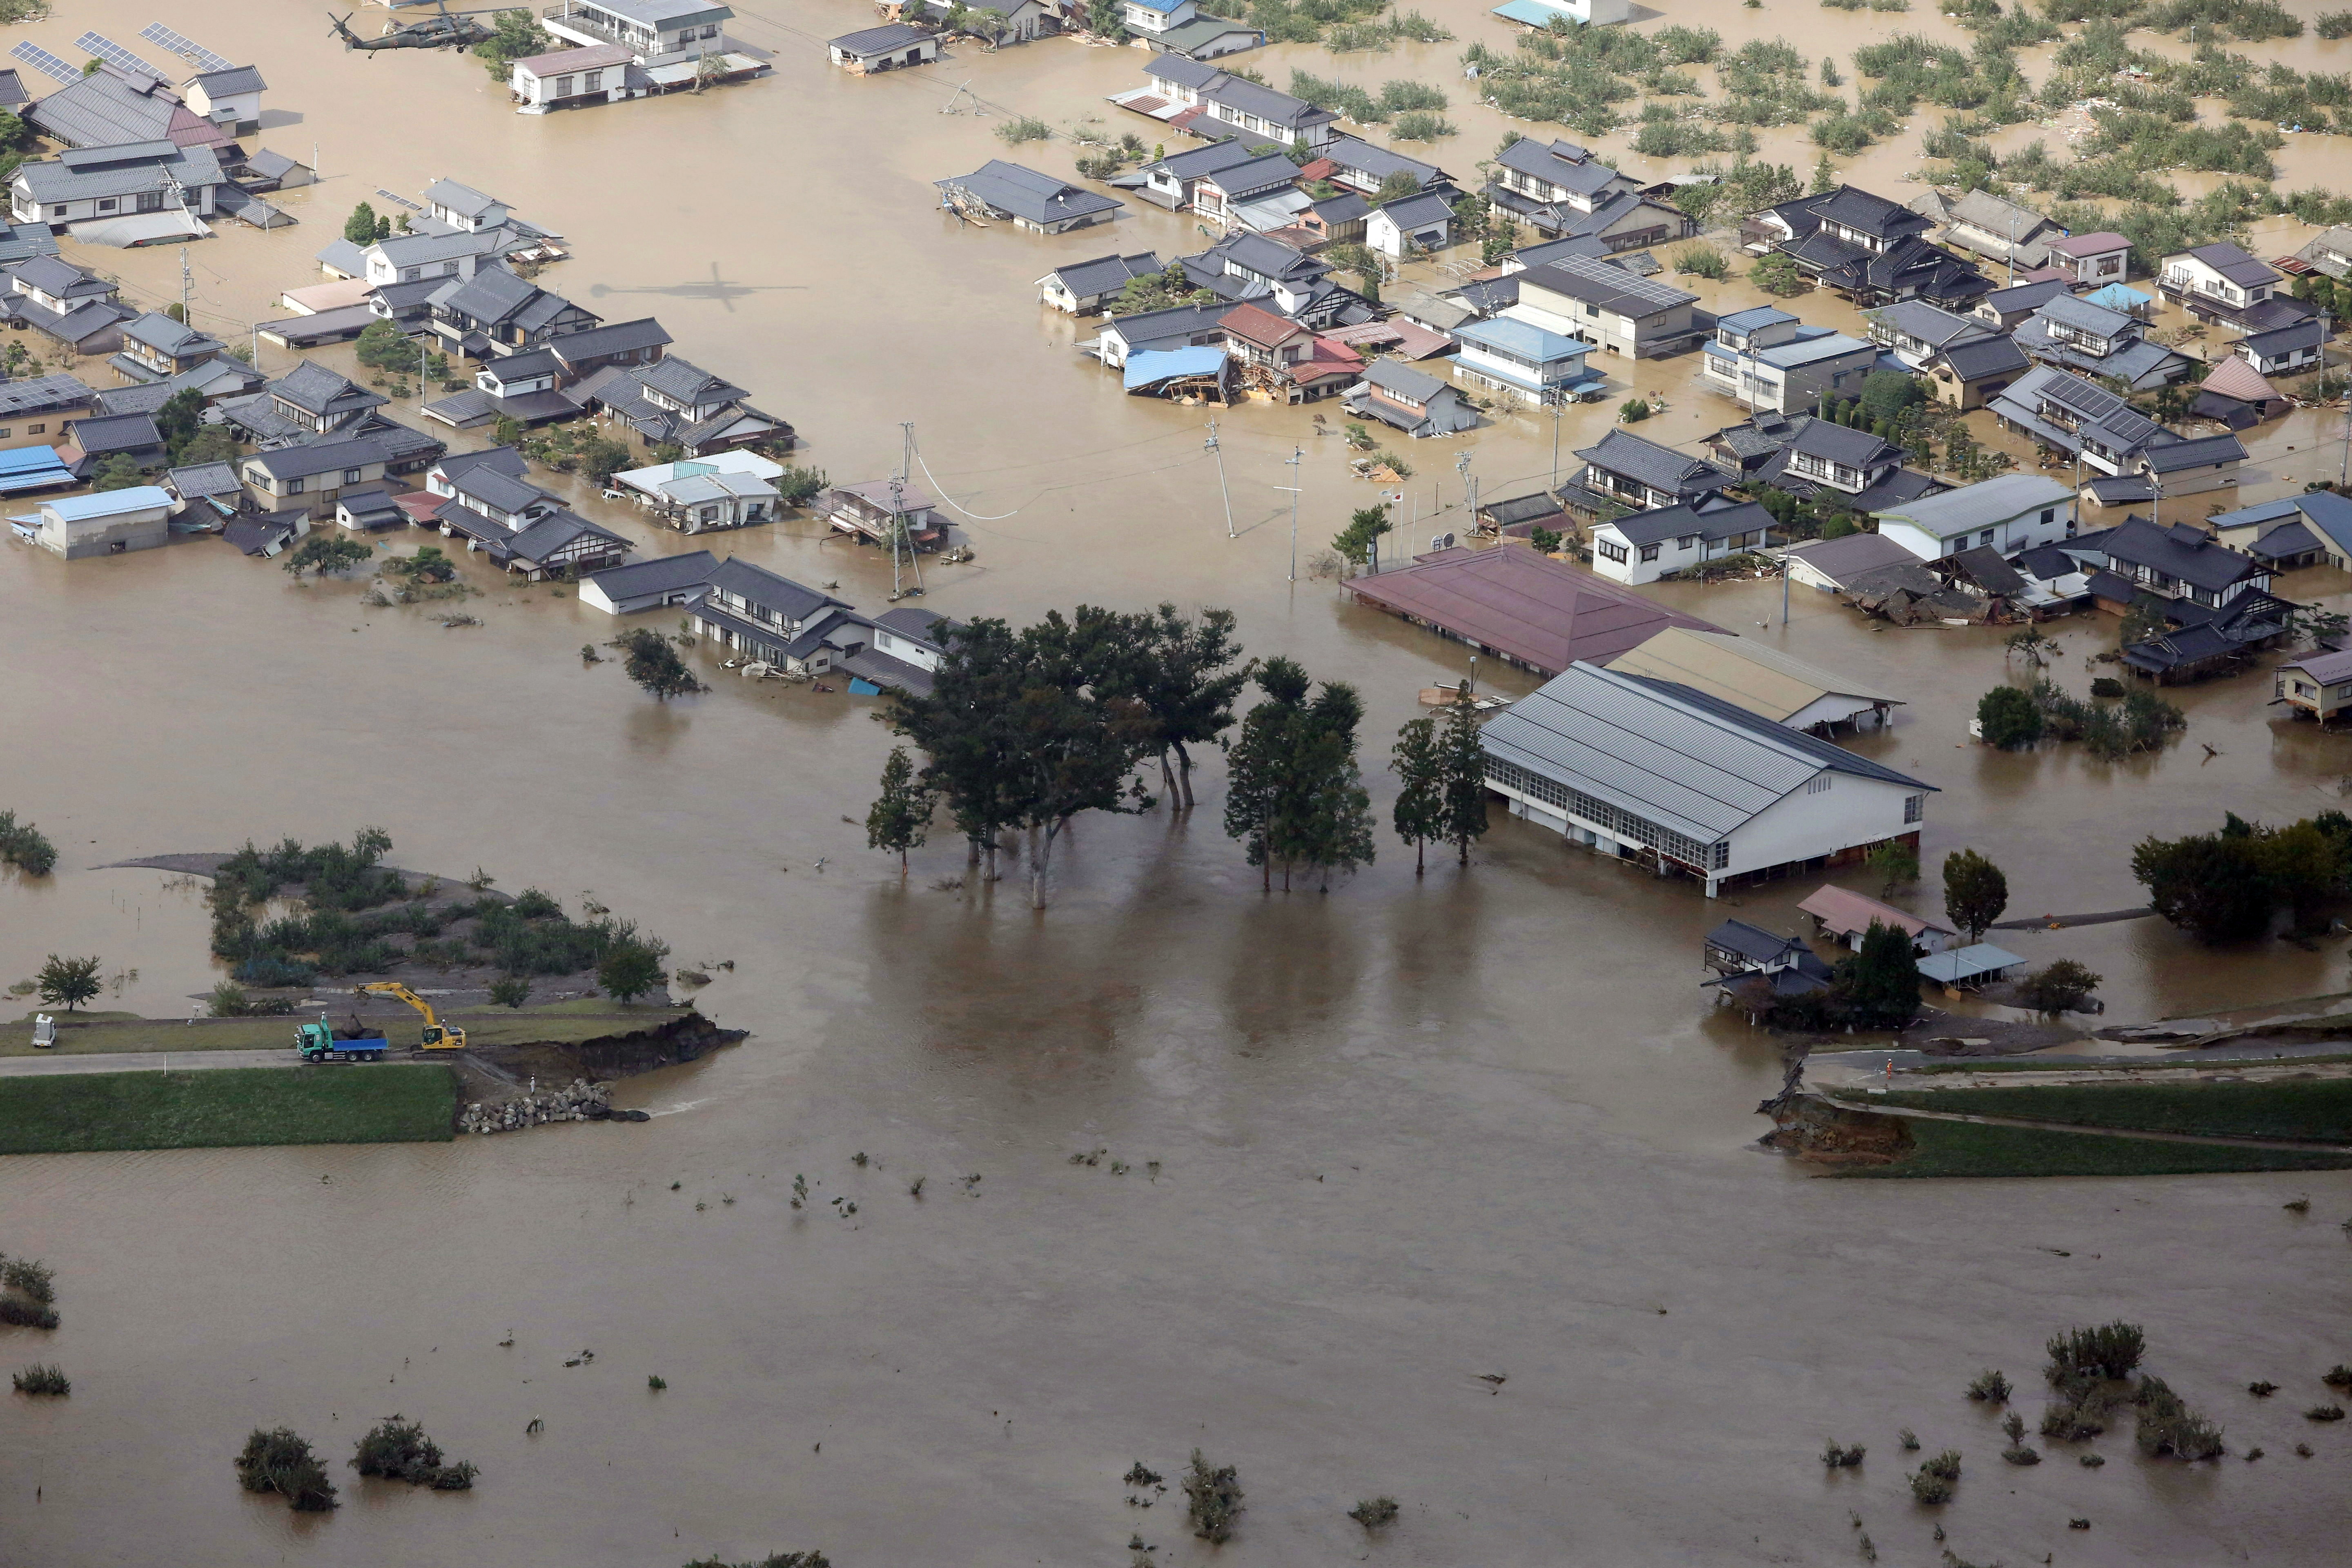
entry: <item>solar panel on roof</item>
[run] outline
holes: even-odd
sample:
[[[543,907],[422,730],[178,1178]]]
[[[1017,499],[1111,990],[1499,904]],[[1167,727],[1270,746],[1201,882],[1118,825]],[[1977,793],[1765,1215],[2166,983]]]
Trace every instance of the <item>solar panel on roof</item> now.
[[[93,30],[85,32],[75,40],[76,47],[106,62],[160,82],[168,79],[165,75],[126,48]]]
[[[61,82],[72,83],[81,80],[81,72],[66,61],[28,41],[20,41],[10,50],[11,56],[27,64]]]
[[[195,65],[203,71],[219,71],[234,68],[232,62],[208,50],[162,23],[152,23],[141,31],[140,37]]]

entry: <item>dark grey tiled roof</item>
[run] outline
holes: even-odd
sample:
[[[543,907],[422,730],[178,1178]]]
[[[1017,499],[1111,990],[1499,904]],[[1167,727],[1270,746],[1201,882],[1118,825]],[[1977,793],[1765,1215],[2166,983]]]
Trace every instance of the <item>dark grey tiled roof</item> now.
[[[1742,502],[1701,510],[1686,504],[1633,512],[1597,526],[1614,529],[1631,542],[1643,545],[1692,535],[1717,542],[1735,535],[1769,529],[1772,519],[1759,503]]]
[[[936,182],[940,187],[959,186],[988,205],[1038,224],[1054,224],[1115,210],[1124,204],[1018,164],[992,159],[970,174]]]
[[[68,423],[69,439],[85,452],[92,453],[135,450],[162,444],[162,437],[152,418],[144,414],[131,414],[110,416],[84,418]]]
[[[1057,268],[1053,275],[1070,294],[1081,299],[1088,299],[1121,290],[1134,278],[1156,275],[1165,269],[1154,252],[1146,252],[1129,256],[1110,255]]]
[[[2110,561],[2145,566],[2206,591],[2220,591],[2267,570],[2251,556],[2221,545],[2201,531],[2185,524],[2161,526],[2134,516],[2109,531],[2102,545]]]
[[[488,468],[519,479],[529,470],[527,461],[514,447],[501,446],[473,451],[446,453],[436,466],[436,471],[453,483],[460,476],[479,468]]]
[[[1580,450],[1575,454],[1601,469],[1636,480],[1661,492],[1681,495],[1697,494],[1720,489],[1734,478],[1711,464],[1618,428],[1612,428],[1595,447]]]
[[[709,551],[699,550],[680,554],[653,557],[596,574],[590,579],[609,597],[616,599],[649,594],[664,594],[707,583],[717,563]]]
[[[2229,242],[2217,242],[2192,247],[2186,253],[2234,282],[2249,287],[2280,280],[2282,275],[2236,245]]]
[[[1811,201],[1811,209],[1817,218],[1885,238],[1919,234],[1933,226],[1931,220],[1895,202],[1850,185],[1841,185],[1834,191]]]
[[[383,447],[372,439],[360,437],[331,440],[258,453],[243,459],[243,463],[258,465],[275,479],[300,478],[380,463],[385,458]]]
[[[1961,379],[1974,381],[2002,374],[2018,374],[2027,369],[2031,361],[2009,335],[1991,335],[1955,343],[1942,350],[1940,356]]]
[[[307,413],[320,416],[354,412],[381,405],[388,400],[383,395],[359,386],[345,376],[314,362],[305,360],[268,385],[269,394]]]
[[[656,318],[648,317],[632,321],[610,323],[552,339],[550,347],[562,360],[571,364],[591,358],[666,345],[674,341]]]
[[[167,486],[184,499],[200,496],[234,494],[241,486],[233,462],[222,461],[170,468],[164,477]]]
[[[845,603],[738,557],[731,557],[713,569],[709,577],[714,589],[735,594],[750,603],[772,610],[789,621],[799,622],[829,606],[847,608]]]

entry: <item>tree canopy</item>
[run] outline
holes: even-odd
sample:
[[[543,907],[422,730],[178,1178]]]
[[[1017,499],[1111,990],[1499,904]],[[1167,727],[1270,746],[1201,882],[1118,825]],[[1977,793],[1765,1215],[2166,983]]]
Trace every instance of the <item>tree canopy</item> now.
[[[50,953],[35,979],[40,999],[46,1004],[65,1006],[68,1012],[99,994],[101,987],[99,973],[101,960],[97,956],[71,958]]]
[[[1978,942],[2006,910],[2009,898],[2005,874],[1989,858],[1969,847],[1948,853],[1943,867],[1946,914],[1957,929],[1967,933],[1971,942]]]
[[[688,668],[668,639],[648,628],[638,627],[624,635],[615,644],[625,654],[624,670],[627,679],[664,702],[671,696],[696,694],[709,689]]]
[[[1842,964],[1838,985],[1853,1023],[1870,1027],[1900,1028],[1910,1023],[1919,1011],[1919,975],[1911,939],[1906,931],[1874,921],[1864,934],[1860,949]]]
[[[1269,889],[1274,865],[1281,864],[1286,890],[1295,868],[1317,872],[1327,889],[1331,874],[1371,862],[1374,853],[1368,792],[1363,789],[1354,750],[1362,705],[1353,687],[1328,681],[1310,697],[1311,679],[1302,667],[1286,658],[1266,659],[1255,675],[1265,699],[1243,719],[1240,735],[1229,751],[1230,773],[1224,826],[1229,836],[1244,840],[1249,864],[1259,867]]]
[[[2159,916],[2210,944],[2250,940],[2268,931],[2273,913],[2283,907],[2292,912],[2298,931],[2318,929],[2326,906],[2344,897],[2352,876],[2352,818],[2334,810],[2277,829],[2227,815],[2220,832],[2166,840],[2150,836],[2135,848],[2131,866]]]

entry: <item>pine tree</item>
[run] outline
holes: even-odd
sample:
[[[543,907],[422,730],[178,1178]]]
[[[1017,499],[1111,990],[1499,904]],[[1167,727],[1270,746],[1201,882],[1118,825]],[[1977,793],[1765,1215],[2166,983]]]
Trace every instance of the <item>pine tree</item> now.
[[[1441,762],[1444,781],[1443,837],[1457,845],[1459,863],[1466,867],[1470,844],[1488,830],[1485,755],[1482,743],[1482,728],[1466,689],[1448,710],[1441,743]]]
[[[1296,661],[1279,657],[1268,659],[1254,675],[1265,698],[1242,720],[1241,733],[1229,749],[1229,775],[1224,820],[1225,833],[1244,842],[1248,864],[1262,868],[1263,889],[1270,892],[1276,821],[1292,766],[1310,679]]]
[[[1900,1028],[1910,1023],[1919,1011],[1918,972],[1909,933],[1874,920],[1864,935],[1859,951],[1842,965],[1840,985],[1857,1022],[1868,1026]]]
[[[1444,798],[1443,756],[1436,738],[1434,719],[1423,717],[1408,721],[1401,730],[1391,761],[1402,786],[1392,810],[1392,824],[1399,837],[1416,848],[1416,877],[1424,874],[1426,842],[1443,837]]]
[[[908,850],[925,843],[931,803],[927,791],[916,780],[911,761],[904,747],[894,747],[886,762],[880,779],[880,794],[869,809],[866,824],[869,847],[898,851],[901,855],[902,877],[907,872]]]
[[[1328,891],[1331,872],[1351,870],[1375,858],[1369,793],[1363,788],[1355,752],[1357,726],[1361,717],[1361,700],[1351,685],[1328,681],[1301,714],[1281,800],[1276,812],[1275,847],[1285,862],[1286,890],[1291,864],[1299,862],[1320,873],[1320,887]]]

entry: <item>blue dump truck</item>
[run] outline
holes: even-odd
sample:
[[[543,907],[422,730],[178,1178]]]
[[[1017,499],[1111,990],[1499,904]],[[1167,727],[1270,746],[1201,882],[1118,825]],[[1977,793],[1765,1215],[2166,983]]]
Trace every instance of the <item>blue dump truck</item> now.
[[[298,1026],[298,1047],[302,1060],[307,1063],[364,1062],[382,1061],[389,1047],[389,1042],[383,1035],[363,1035],[357,1030],[337,1031],[331,1026],[323,1011],[318,1023],[304,1023]]]

